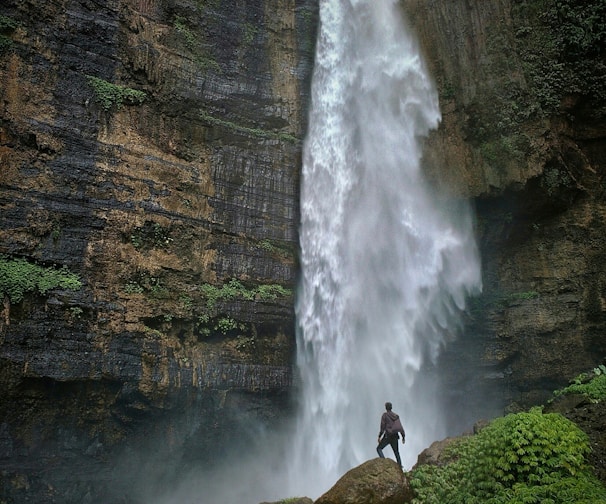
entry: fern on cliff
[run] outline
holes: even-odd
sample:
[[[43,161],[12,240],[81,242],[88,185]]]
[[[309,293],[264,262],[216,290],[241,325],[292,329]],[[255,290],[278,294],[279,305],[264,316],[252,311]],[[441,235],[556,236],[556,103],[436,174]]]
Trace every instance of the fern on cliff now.
[[[62,268],[46,267],[27,262],[25,259],[12,259],[5,256],[0,256],[0,297],[8,296],[11,303],[17,303],[21,301],[26,293],[36,292],[44,295],[50,290],[54,288],[60,288],[72,290],[77,290],[81,288],[81,282],[78,276],[70,271],[64,266]]]
[[[139,105],[143,103],[147,96],[145,92],[122,86],[114,84],[93,76],[87,76],[87,79],[95,94],[95,101],[100,104],[105,111],[109,111],[113,107],[119,108],[125,103],[135,105]]]

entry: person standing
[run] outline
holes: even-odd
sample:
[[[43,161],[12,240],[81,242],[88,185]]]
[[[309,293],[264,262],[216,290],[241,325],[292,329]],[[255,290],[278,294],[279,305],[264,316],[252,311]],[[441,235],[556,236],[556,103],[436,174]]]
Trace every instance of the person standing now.
[[[383,450],[388,444],[391,446],[397,461],[398,465],[402,468],[401,460],[398,447],[399,434],[402,434],[402,443],[405,444],[405,432],[400,420],[399,415],[392,411],[392,404],[386,401],[385,406],[386,411],[382,414],[378,439],[377,454],[378,452],[379,457],[384,458]]]

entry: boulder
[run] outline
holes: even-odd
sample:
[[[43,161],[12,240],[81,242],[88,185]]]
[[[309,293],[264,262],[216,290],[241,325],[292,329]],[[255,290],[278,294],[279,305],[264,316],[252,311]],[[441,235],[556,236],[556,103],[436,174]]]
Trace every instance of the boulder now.
[[[404,504],[412,501],[413,495],[407,476],[393,460],[377,458],[368,461],[359,466],[352,469],[339,479],[335,485],[318,499],[314,504]]]
[[[429,465],[442,466],[452,461],[451,459],[444,457],[444,450],[458,438],[452,437],[433,442],[430,446],[421,452],[418,457],[417,462],[412,469],[416,469],[419,465]]]
[[[289,504],[313,504],[313,500],[307,497],[296,497],[294,498],[290,498],[286,500],[282,500],[274,502],[263,502],[259,504],[283,504],[287,502]]]

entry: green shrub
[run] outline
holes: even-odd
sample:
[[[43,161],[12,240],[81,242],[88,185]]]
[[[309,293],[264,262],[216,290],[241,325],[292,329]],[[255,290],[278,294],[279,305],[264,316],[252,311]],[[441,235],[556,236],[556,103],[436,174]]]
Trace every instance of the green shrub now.
[[[219,331],[223,334],[227,334],[229,331],[237,329],[239,325],[235,320],[230,317],[226,317],[219,319],[215,327],[215,329]]]
[[[105,111],[109,111],[113,107],[119,108],[124,104],[140,105],[144,102],[147,96],[145,92],[118,85],[114,84],[93,76],[87,76],[87,79],[94,92],[96,102],[100,104]]]
[[[442,467],[424,465],[413,471],[411,483],[415,493],[414,504],[470,504],[559,503],[564,502],[606,504],[606,488],[596,479],[586,461],[590,448],[588,437],[572,422],[558,414],[544,414],[538,407],[528,412],[508,415],[495,420],[476,435],[465,438],[453,444],[444,454],[450,462]]]
[[[569,386],[554,392],[554,396],[573,394],[579,394],[585,396],[590,402],[597,403],[606,399],[606,366],[602,365],[593,370],[591,373],[584,373],[576,377]]]
[[[21,301],[26,293],[36,292],[44,295],[50,290],[58,287],[63,289],[76,290],[80,289],[82,284],[78,276],[70,271],[64,266],[60,268],[46,267],[28,262],[24,259],[18,259],[0,256],[0,295],[9,297],[10,303],[17,303]]]

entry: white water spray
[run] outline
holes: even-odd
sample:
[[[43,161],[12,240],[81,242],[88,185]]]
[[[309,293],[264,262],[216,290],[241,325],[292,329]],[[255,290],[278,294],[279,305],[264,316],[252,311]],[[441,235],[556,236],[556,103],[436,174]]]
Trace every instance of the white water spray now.
[[[480,272],[470,213],[465,205],[442,209],[424,182],[420,168],[421,150],[420,139],[439,123],[440,115],[436,92],[425,69],[416,44],[402,18],[397,0],[320,0],[320,29],[312,87],[312,108],[304,155],[301,203],[302,280],[296,310],[298,322],[298,364],[302,381],[302,403],[292,459],[291,492],[315,497],[335,483],[344,472],[374,456],[383,404],[390,400],[402,418],[407,432],[407,444],[400,449],[406,469],[413,465],[419,452],[444,434],[434,381],[422,373],[424,365],[434,359],[453,329],[468,293],[480,287]],[[389,446],[384,453],[393,457]]]

